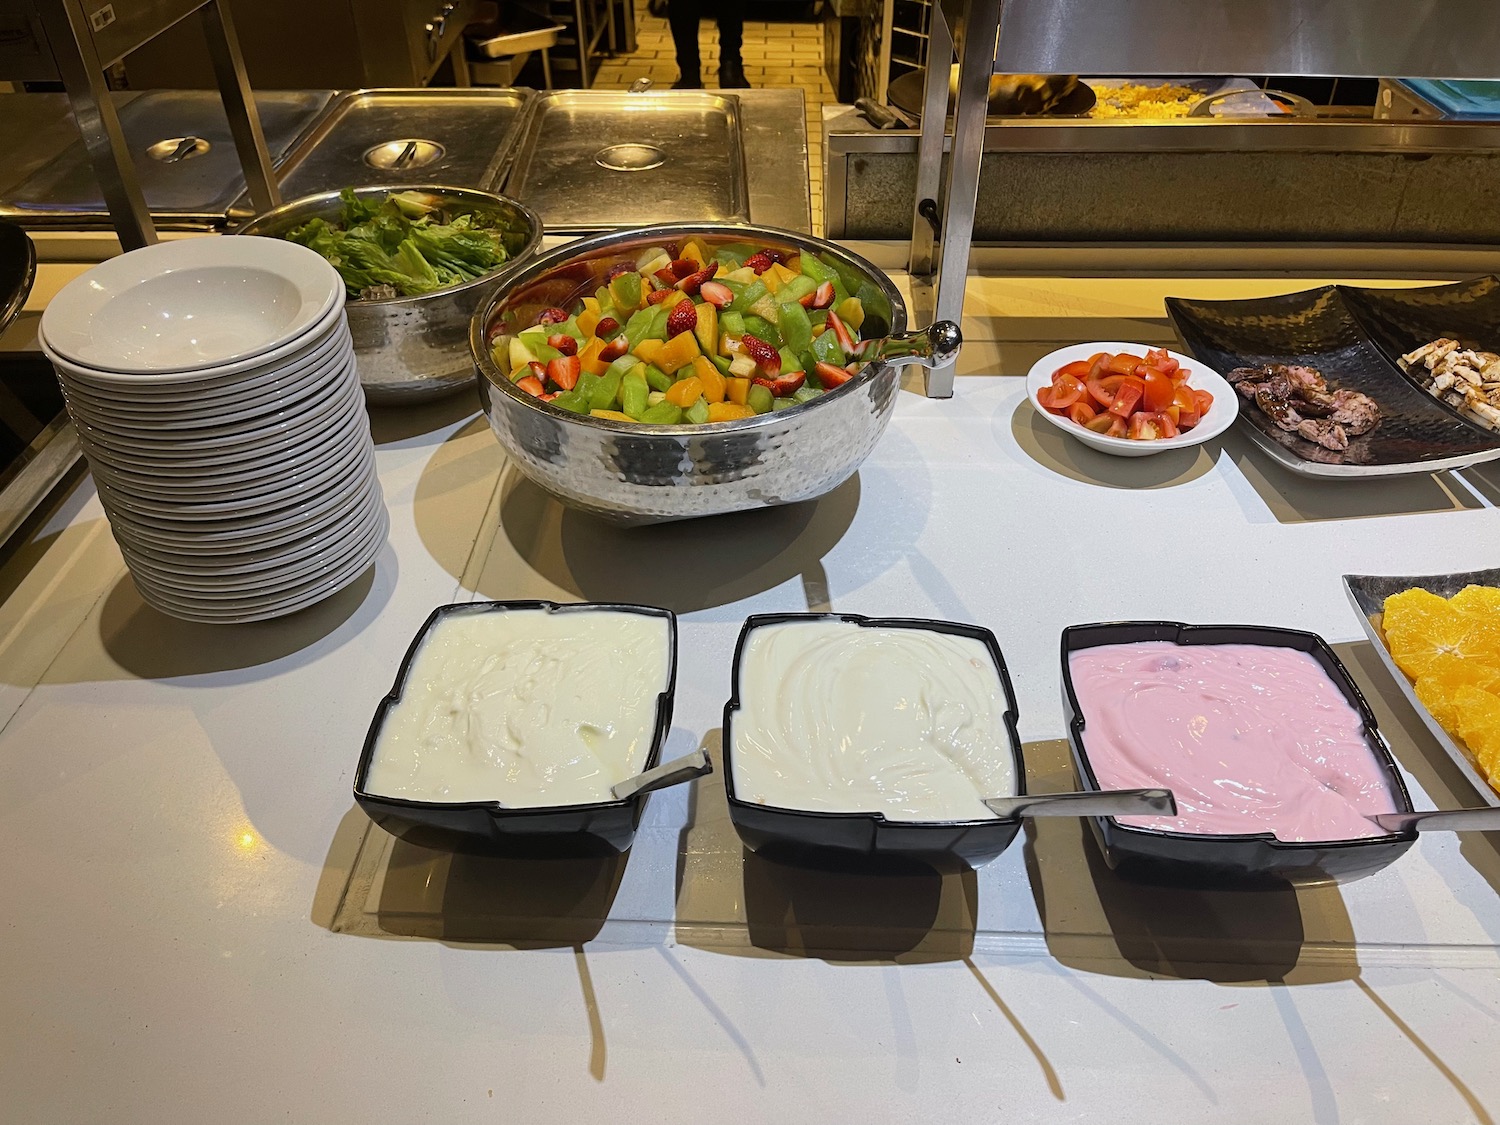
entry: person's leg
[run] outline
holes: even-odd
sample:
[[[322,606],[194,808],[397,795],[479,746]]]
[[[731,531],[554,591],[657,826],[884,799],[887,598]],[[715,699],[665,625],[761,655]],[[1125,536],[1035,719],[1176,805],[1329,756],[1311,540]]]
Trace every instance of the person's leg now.
[[[701,88],[702,82],[699,49],[699,29],[701,18],[700,0],[669,0],[668,17],[679,74],[679,78],[673,88]]]
[[[721,0],[717,13],[720,52],[719,85],[723,88],[747,88],[751,85],[746,78],[741,57],[746,0]]]

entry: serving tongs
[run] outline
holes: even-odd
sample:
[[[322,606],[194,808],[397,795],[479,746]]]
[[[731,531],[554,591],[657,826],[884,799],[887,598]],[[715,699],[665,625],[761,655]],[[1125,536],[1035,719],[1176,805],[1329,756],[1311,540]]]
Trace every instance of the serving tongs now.
[[[1155,815],[1176,816],[1175,800],[1171,791],[1162,787],[1131,790],[1089,791],[1004,797],[985,799],[984,804],[1003,819],[1051,817]]]
[[[1448,810],[1437,810],[1367,814],[1367,818],[1389,832],[1398,833],[1409,830],[1424,831],[1491,831],[1500,830],[1500,807],[1484,807]]]
[[[688,754],[655,767],[613,786],[611,792],[615,799],[621,800],[677,785],[712,772],[712,762],[701,747]]]

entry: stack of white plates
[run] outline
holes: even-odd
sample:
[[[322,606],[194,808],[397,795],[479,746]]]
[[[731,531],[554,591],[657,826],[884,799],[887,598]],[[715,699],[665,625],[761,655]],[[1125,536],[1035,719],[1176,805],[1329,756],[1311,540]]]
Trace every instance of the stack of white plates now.
[[[54,365],[113,532],[144,600],[167,614],[194,621],[235,623],[276,617],[307,607],[351,583],[369,568],[385,541],[389,525],[374,467],[373,445],[344,312],[345,286],[334,268],[311,249],[277,239],[204,237],[155,245],[108,260],[65,286],[49,304],[41,320],[41,344]]]

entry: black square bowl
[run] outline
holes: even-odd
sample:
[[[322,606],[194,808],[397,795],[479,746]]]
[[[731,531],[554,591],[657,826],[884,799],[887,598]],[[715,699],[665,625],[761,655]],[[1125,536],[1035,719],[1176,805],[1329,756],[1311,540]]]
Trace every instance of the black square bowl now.
[[[850,614],[786,613],[750,616],[746,621],[737,643],[733,662],[731,696],[725,708],[723,730],[723,772],[732,823],[748,849],[768,858],[820,866],[866,860],[877,866],[912,861],[939,867],[983,866],[1006,849],[1019,831],[1020,818],[934,821],[894,821],[877,812],[836,812],[779,808],[741,799],[736,793],[733,755],[735,718],[740,709],[740,668],[748,638],[757,628],[789,622],[828,620],[851,622],[862,627],[904,628],[943,633],[979,640],[991,655],[1006,698],[1004,720],[1011,751],[1016,795],[1025,795],[1025,773],[1017,727],[1018,711],[1008,670],[994,635],[983,627],[952,622],[905,618],[871,618]]]
[[[644,811],[647,795],[593,803],[506,809],[497,801],[442,802],[413,800],[370,793],[365,787],[379,733],[390,711],[400,699],[416,655],[430,630],[443,618],[472,614],[527,610],[567,613],[609,610],[662,618],[668,622],[667,688],[659,695],[651,746],[645,768],[658,765],[673,711],[677,654],[676,615],[667,609],[629,604],[513,601],[448,604],[435,609],[415,636],[402,661],[392,690],[378,705],[360,756],[353,789],[356,802],[377,825],[403,840],[422,847],[479,854],[517,855],[604,856],[619,854],[630,847]]]
[[[1113,817],[1091,817],[1089,821],[1109,868],[1153,882],[1185,883],[1196,886],[1262,886],[1301,882],[1346,882],[1374,872],[1395,860],[1416,841],[1415,830],[1350,840],[1294,842],[1280,840],[1272,833],[1223,834],[1183,833],[1125,825]],[[1397,804],[1393,811],[1412,811],[1411,798],[1365,700],[1328,644],[1315,633],[1271,627],[1235,625],[1193,625],[1171,622],[1124,622],[1069,626],[1061,640],[1063,700],[1073,761],[1083,789],[1101,789],[1087,752],[1087,723],[1074,692],[1069,659],[1073,652],[1100,646],[1147,641],[1167,641],[1182,645],[1239,644],[1291,648],[1309,654],[1324,669],[1362,719],[1366,739],[1384,771]]]

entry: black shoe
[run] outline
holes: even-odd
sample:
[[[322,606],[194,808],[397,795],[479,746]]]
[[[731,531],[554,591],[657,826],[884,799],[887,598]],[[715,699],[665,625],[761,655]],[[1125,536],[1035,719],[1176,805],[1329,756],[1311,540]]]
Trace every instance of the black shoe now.
[[[729,89],[748,89],[751,85],[747,79],[741,60],[725,60],[721,61],[718,72],[719,80],[718,84],[720,88]]]
[[[672,89],[680,89],[684,90],[693,89],[702,89],[703,85],[700,78],[695,74],[692,78],[684,75],[672,84]]]

